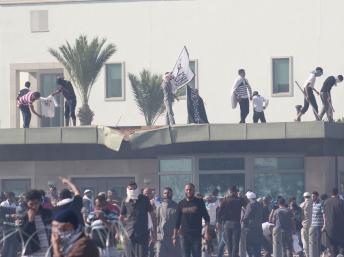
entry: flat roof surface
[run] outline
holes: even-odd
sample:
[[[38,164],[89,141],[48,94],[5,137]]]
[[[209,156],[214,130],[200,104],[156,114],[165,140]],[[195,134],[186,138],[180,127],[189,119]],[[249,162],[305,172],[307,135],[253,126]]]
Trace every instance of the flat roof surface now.
[[[42,128],[18,129],[0,129],[0,145],[9,145],[72,144],[94,144],[103,145],[109,149],[115,151],[120,151],[123,140],[128,141],[132,149],[142,149],[159,146],[182,143],[202,142],[213,141],[246,141],[253,140],[257,141],[266,140],[303,139],[344,139],[344,123],[312,122],[283,122],[285,123],[233,124],[206,124],[198,125],[194,124],[182,125],[178,125],[171,127],[166,126],[148,127],[126,127],[114,128],[102,126],[66,127]]]

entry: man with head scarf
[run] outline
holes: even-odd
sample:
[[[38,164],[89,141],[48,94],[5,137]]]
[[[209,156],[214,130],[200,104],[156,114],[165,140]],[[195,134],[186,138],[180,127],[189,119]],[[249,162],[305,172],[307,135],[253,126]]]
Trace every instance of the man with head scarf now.
[[[246,245],[247,252],[250,257],[260,257],[261,255],[260,250],[261,252],[262,232],[263,210],[262,205],[256,201],[256,194],[250,191],[245,194],[249,202],[246,207],[245,213],[243,219],[243,227],[247,230]]]
[[[51,241],[53,257],[99,257],[99,253],[97,247],[93,241],[84,234],[81,224],[79,222],[78,218],[73,211],[69,210],[62,210],[54,216],[52,223],[52,228]]]
[[[149,234],[148,225],[148,214],[152,212],[153,210],[149,200],[145,195],[141,194],[140,190],[135,182],[130,182],[127,187],[127,197],[123,202],[121,208],[121,214],[120,219],[124,224],[127,233],[127,237],[125,241],[125,251],[127,257],[147,257],[148,255]]]

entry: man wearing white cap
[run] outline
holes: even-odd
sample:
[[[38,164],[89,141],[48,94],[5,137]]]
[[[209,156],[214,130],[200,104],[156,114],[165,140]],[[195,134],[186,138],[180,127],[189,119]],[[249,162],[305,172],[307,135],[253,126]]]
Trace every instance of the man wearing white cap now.
[[[262,232],[263,212],[263,208],[261,204],[256,201],[256,193],[249,191],[246,194],[247,199],[248,197],[249,202],[246,207],[246,210],[243,219],[243,224],[245,229],[247,230],[246,245],[247,252],[249,257],[260,257],[261,255],[260,250],[261,252]]]
[[[309,257],[309,230],[311,225],[312,217],[312,206],[313,204],[311,198],[311,194],[308,192],[303,193],[304,201],[300,206],[302,208],[303,214],[302,226],[303,226],[301,230],[301,238],[303,246],[305,257]]]

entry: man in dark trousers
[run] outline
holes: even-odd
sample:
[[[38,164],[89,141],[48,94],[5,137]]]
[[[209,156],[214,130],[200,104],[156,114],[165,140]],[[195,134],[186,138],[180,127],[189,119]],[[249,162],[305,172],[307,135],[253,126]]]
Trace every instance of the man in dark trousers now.
[[[31,111],[37,116],[40,118],[42,117],[41,115],[36,112],[34,108],[33,103],[34,102],[40,98],[40,92],[33,92],[29,90],[27,93],[22,96],[19,96],[17,99],[17,105],[22,113],[23,119],[23,126],[24,128],[28,128],[30,127],[31,115]]]
[[[235,102],[236,101],[239,103],[240,107],[240,123],[245,123],[246,118],[249,113],[249,100],[252,100],[252,91],[251,87],[246,78],[246,74],[244,69],[239,69],[238,71],[238,75],[239,75],[235,81],[232,90],[232,94],[235,98]]]
[[[331,256],[337,256],[339,253],[344,254],[344,201],[340,199],[338,193],[338,189],[334,188],[332,191],[332,196],[325,201],[324,206],[324,226],[322,230],[324,231],[328,240],[328,247],[330,250]]]
[[[176,223],[173,235],[173,244],[176,245],[177,243],[177,234],[179,230],[182,252],[182,257],[201,257],[202,237],[202,217],[205,222],[205,239],[207,242],[210,238],[209,237],[208,227],[210,220],[205,204],[203,200],[195,197],[195,186],[191,183],[187,183],[184,188],[186,198],[179,202],[177,209],[177,216]]]
[[[262,233],[263,210],[263,206],[256,201],[256,194],[250,191],[246,193],[246,197],[247,197],[249,202],[246,207],[245,213],[243,219],[243,225],[246,230],[247,228],[246,246],[247,252],[249,257],[261,257],[261,248],[263,232]]]
[[[230,194],[228,198],[224,199],[219,209],[218,214],[218,218],[219,224],[223,225],[223,236],[229,253],[231,257],[239,257],[239,244],[241,233],[241,223],[240,225],[242,208],[245,204],[245,200],[239,197],[237,188],[234,185],[230,190]]]
[[[175,247],[172,242],[173,232],[175,227],[176,221],[176,217],[177,208],[178,204],[172,200],[173,192],[171,188],[167,187],[163,191],[163,200],[160,206],[158,206],[156,211],[157,217],[157,237],[156,250],[157,248],[156,255],[158,257],[180,257],[181,254],[179,242]]]
[[[320,67],[316,67],[316,69],[310,73],[310,74],[304,86],[304,95],[305,93],[304,100],[304,104],[297,116],[296,121],[301,121],[301,116],[306,113],[308,109],[310,104],[312,105],[313,111],[316,118],[318,121],[318,106],[316,100],[314,96],[313,91],[317,93],[319,96],[319,92],[314,88],[315,84],[316,78],[321,76],[322,74],[323,76],[323,69]]]
[[[147,257],[148,255],[149,234],[148,225],[148,216],[153,210],[149,200],[145,195],[141,194],[140,190],[135,182],[130,182],[127,187],[127,195],[126,199],[122,203],[120,219],[124,224],[127,234],[128,238],[126,238],[125,247],[126,257]]]
[[[72,85],[70,81],[64,80],[63,78],[59,77],[56,79],[56,83],[59,87],[58,89],[51,94],[53,96],[57,94],[62,92],[63,95],[65,99],[65,123],[67,127],[69,126],[70,122],[70,118],[72,118],[73,126],[76,126],[76,117],[75,113],[76,103],[76,96]]]
[[[331,95],[331,91],[332,87],[343,81],[343,76],[341,75],[336,76],[338,77],[331,76],[327,78],[324,82],[320,92],[321,99],[323,104],[323,107],[319,117],[321,121],[325,113],[326,113],[329,122],[333,122],[333,109]]]

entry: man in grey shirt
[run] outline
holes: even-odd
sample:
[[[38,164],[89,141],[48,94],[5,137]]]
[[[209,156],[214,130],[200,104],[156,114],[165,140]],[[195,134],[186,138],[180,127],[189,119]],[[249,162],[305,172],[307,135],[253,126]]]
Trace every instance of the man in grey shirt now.
[[[175,124],[174,115],[172,107],[173,102],[176,97],[177,101],[179,99],[173,94],[172,90],[172,86],[171,81],[174,77],[172,73],[170,72],[166,72],[161,86],[162,88],[163,93],[164,97],[164,103],[166,110],[166,125],[170,125],[170,126]]]
[[[158,257],[178,257],[182,254],[178,243],[175,247],[172,241],[173,234],[173,230],[175,226],[176,222],[176,215],[177,203],[172,200],[173,193],[171,188],[167,187],[163,190],[163,201],[161,205],[157,207],[156,213],[157,215],[157,232],[156,255]]]

